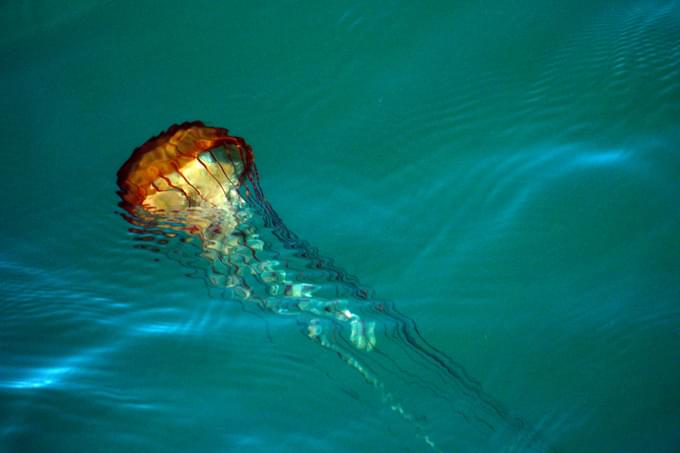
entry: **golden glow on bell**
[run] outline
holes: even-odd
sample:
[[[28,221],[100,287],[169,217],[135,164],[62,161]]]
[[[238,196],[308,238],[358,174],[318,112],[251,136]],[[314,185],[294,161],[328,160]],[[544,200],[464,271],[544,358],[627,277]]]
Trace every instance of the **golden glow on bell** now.
[[[243,178],[248,177],[252,166],[252,151],[242,138],[230,136],[226,129],[209,127],[200,122],[192,122],[173,126],[163,133],[151,139],[135,150],[130,158],[121,168],[118,173],[119,194],[123,201],[122,206],[130,212],[138,215],[140,207],[150,211],[162,210],[167,211],[180,210],[193,207],[209,207],[222,208],[230,204]]]

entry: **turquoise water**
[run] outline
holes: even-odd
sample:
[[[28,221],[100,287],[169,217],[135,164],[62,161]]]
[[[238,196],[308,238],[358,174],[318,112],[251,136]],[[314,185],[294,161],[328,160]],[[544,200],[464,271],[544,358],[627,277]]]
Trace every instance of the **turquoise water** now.
[[[0,142],[3,147],[0,186],[5,197],[0,240],[0,451],[429,451],[425,436],[443,451],[677,451],[680,447],[680,213],[680,2],[670,1],[519,2],[399,3],[293,3],[215,5],[211,2],[80,2],[58,7],[47,2],[4,2],[0,9]],[[392,324],[380,322],[376,350],[359,356],[374,369],[393,401],[333,352],[310,340],[294,317],[282,317],[224,297],[195,270],[168,254],[139,249],[117,205],[115,173],[136,146],[174,123],[195,119],[227,128],[253,145],[264,193],[289,228],[371,289],[370,301],[389,301],[404,317],[409,336],[418,332],[457,376],[430,358],[418,358]],[[395,400],[412,418],[392,410]]]

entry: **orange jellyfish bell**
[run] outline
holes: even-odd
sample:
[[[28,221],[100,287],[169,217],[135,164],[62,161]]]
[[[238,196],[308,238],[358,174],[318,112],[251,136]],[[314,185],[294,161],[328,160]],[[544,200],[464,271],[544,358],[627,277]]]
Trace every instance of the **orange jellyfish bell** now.
[[[197,207],[221,208],[231,204],[244,178],[251,178],[254,171],[252,149],[242,138],[230,136],[227,129],[206,126],[200,120],[171,126],[168,130],[151,139],[136,149],[119,170],[117,174],[118,193],[122,200],[121,206],[133,215],[139,215],[140,211],[168,213]]]

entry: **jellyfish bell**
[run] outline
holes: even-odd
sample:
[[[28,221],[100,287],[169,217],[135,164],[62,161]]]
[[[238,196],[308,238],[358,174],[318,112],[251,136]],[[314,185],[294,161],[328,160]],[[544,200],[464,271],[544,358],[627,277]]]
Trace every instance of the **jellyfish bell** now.
[[[201,122],[195,121],[175,125],[135,149],[131,156],[118,171],[117,180],[121,201],[120,206],[127,212],[126,219],[136,225],[155,219],[162,219],[168,222],[182,225],[181,229],[191,233],[204,234],[212,227],[226,233],[225,229],[233,228],[237,223],[235,216],[239,206],[244,203],[243,195],[239,190],[246,180],[253,177],[254,170],[252,149],[242,138],[231,136],[226,129],[206,126]]]

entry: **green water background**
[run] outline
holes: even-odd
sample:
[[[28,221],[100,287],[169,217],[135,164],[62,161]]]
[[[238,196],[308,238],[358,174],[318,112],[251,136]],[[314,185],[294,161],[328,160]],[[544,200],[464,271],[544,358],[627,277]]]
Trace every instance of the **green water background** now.
[[[253,146],[266,195],[288,226],[415,320],[424,337],[455,359],[503,405],[541,431],[549,444],[563,451],[677,451],[680,444],[680,208],[680,3],[671,1],[518,2],[279,2],[246,4],[207,2],[4,2],[0,8],[0,188],[5,200],[0,225],[0,451],[339,450],[422,449],[399,433],[405,429],[368,386],[333,357],[311,347],[297,330],[273,323],[270,340],[260,319],[213,297],[179,265],[132,248],[124,222],[116,215],[115,172],[134,147],[173,123],[196,119],[228,128]]]

